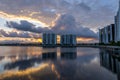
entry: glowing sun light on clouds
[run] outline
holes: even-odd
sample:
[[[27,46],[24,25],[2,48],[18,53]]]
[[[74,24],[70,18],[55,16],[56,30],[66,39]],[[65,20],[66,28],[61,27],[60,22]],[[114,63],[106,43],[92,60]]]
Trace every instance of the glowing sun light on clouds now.
[[[35,26],[45,27],[49,27],[49,25],[40,21],[40,20],[29,17],[17,15],[8,14],[4,12],[0,11],[0,17],[8,21],[16,21],[25,20],[33,23],[37,25]]]

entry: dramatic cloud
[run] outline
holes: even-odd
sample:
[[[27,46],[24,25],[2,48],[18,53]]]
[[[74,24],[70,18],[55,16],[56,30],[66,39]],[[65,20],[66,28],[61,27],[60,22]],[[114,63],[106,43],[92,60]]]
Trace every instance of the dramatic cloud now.
[[[60,16],[59,16],[56,21],[55,20],[54,27],[53,26],[52,30],[59,34],[65,33],[69,33],[78,35],[80,37],[87,37],[90,38],[88,37],[97,38],[96,32],[95,34],[92,30],[91,30],[88,28],[82,27],[81,25],[77,25],[76,21],[74,17],[74,16],[68,14],[64,14]]]
[[[114,23],[114,16],[115,16],[118,9],[118,2],[119,0],[78,0],[0,0],[0,29],[1,29],[5,30],[0,35],[1,36],[15,37],[15,35],[19,37],[30,37],[31,33],[37,33],[39,34],[45,32],[54,32],[58,34],[67,33],[77,34],[79,37],[90,38],[97,38],[98,34],[94,33],[98,31],[98,28],[100,28],[112,23]],[[9,31],[9,29],[15,29],[18,31],[25,32],[23,33],[18,33],[20,34],[13,32],[6,32],[7,30]],[[7,23],[7,27],[6,29],[6,25],[4,25],[5,21],[9,21]],[[4,36],[3,34],[4,32]],[[29,32],[29,36],[28,34]]]
[[[27,32],[25,32],[21,31],[23,32],[19,31],[13,31],[7,32],[1,29],[0,28],[0,33],[1,37],[14,37],[27,38],[41,38],[41,36],[42,35],[33,33]]]
[[[65,13],[69,14],[74,15],[75,19],[77,20],[76,22],[88,27],[89,28],[93,28],[91,29],[96,30],[99,28],[97,27],[108,25],[106,24],[110,24],[114,22],[114,16],[116,13],[117,8],[118,4],[118,0],[109,0],[111,1],[105,0],[83,0],[85,1],[81,0],[16,0],[18,1],[12,0],[0,0],[0,12],[5,13],[6,13],[7,18],[10,14],[15,15],[19,17],[23,16],[39,20],[40,21],[49,24],[49,25],[53,23],[50,23],[55,19],[58,14],[62,14]],[[2,17],[4,15],[0,13]]]
[[[18,43],[41,43],[42,42],[41,38],[41,34],[33,33],[21,31],[5,31],[1,29],[0,30],[0,44],[5,44],[3,43],[7,44]]]
[[[62,33],[66,34],[70,33],[68,34],[75,34],[80,37],[92,38],[90,37],[95,38],[97,38],[97,34],[93,32],[93,31],[88,28],[82,27],[81,25],[77,25],[76,21],[74,17],[74,16],[67,14],[62,14],[64,15],[60,15],[56,20],[55,22],[54,20],[54,25],[50,28],[52,29],[50,29],[46,27],[37,27],[31,23],[26,21],[20,21],[20,24],[16,22],[11,22],[13,21],[7,22],[6,26],[7,24],[7,27],[23,31],[27,31],[37,33],[49,32],[53,32],[57,34],[64,34]]]
[[[28,31],[32,32],[39,33],[50,30],[46,27],[45,28],[37,27],[31,23],[27,21],[23,20],[24,21],[20,21],[20,24],[12,21],[6,23],[7,27],[12,28],[14,28],[18,30],[24,31]]]

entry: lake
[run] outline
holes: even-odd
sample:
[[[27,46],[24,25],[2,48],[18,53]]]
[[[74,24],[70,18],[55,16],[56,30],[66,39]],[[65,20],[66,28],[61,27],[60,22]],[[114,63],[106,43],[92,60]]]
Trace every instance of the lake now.
[[[112,54],[116,53],[116,52],[108,50],[95,48],[87,48],[83,47],[71,48],[59,48],[61,47],[55,48],[51,48],[33,47],[9,47],[3,46],[5,47],[0,47],[0,80],[120,80],[119,75],[120,77],[120,60],[117,58],[111,55]]]

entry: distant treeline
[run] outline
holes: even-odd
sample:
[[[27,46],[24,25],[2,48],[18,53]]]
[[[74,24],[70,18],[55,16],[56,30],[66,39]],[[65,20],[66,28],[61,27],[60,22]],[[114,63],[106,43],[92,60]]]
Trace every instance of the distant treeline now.
[[[43,44],[41,43],[15,43],[11,44],[0,44],[0,46],[43,46]],[[91,46],[96,45],[100,45],[97,43],[80,43],[75,46],[83,46],[81,45],[85,46],[85,45],[87,46],[90,45],[88,46],[93,45]],[[58,47],[62,45],[58,44],[56,44],[56,48],[58,45]],[[66,46],[67,46],[67,45],[66,44]]]

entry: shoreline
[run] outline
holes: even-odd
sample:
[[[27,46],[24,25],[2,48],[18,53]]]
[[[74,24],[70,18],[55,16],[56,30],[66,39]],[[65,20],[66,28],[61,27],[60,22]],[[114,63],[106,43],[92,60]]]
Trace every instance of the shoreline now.
[[[41,44],[0,44],[0,46],[23,46],[36,47],[43,47],[47,48],[54,47],[89,47],[96,48],[100,48],[113,49],[120,49],[120,46],[111,46],[105,45],[107,46],[103,45],[88,45],[90,44],[86,45],[88,44],[84,45],[79,45],[81,44],[73,45],[67,45],[63,46],[59,44],[51,46],[49,45],[50,46],[45,46]]]

